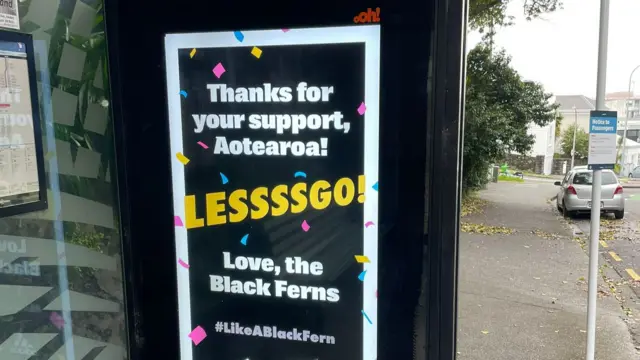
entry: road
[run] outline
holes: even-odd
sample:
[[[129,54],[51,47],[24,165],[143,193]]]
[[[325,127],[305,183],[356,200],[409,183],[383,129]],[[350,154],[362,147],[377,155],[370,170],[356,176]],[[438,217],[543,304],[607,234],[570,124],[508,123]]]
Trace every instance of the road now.
[[[625,206],[625,218],[620,221],[615,220],[611,217],[603,218],[601,229],[601,242],[600,251],[610,264],[620,276],[627,280],[635,282],[640,282],[640,189],[629,188],[625,188],[624,191],[626,201]],[[588,237],[590,230],[590,222],[589,215],[584,215],[570,221],[576,227]],[[640,297],[640,286],[632,286],[637,297]]]

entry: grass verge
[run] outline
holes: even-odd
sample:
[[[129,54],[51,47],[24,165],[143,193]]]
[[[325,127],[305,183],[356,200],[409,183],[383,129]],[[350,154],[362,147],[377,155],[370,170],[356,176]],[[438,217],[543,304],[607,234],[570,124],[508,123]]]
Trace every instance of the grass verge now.
[[[524,180],[518,177],[514,177],[510,176],[501,175],[498,177],[498,181],[515,182],[521,183],[525,181]]]

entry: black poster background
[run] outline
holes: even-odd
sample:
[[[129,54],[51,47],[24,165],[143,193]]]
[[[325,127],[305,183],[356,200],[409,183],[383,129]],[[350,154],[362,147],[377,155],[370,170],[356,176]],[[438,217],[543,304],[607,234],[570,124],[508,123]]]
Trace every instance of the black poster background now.
[[[202,48],[190,59],[190,49],[179,50],[180,87],[189,93],[182,101],[183,153],[191,160],[185,167],[186,195],[196,195],[198,217],[205,217],[205,193],[227,191],[227,196],[235,189],[251,189],[286,184],[290,186],[305,179],[293,178],[296,171],[306,172],[308,185],[318,180],[326,180],[333,184],[338,178],[349,177],[357,184],[357,177],[364,173],[364,121],[356,110],[364,98],[365,74],[365,43],[338,44],[270,46],[261,46],[262,56],[258,59],[250,54],[251,47]],[[238,360],[248,358],[252,360],[299,360],[308,359],[349,360],[362,358],[362,282],[357,278],[363,267],[353,259],[363,251],[363,204],[355,201],[345,208],[333,204],[322,212],[309,207],[304,212],[241,222],[188,230],[189,264],[192,324],[202,326],[209,336],[193,349],[194,359]],[[234,256],[253,256],[273,259],[283,269],[278,279],[286,280],[291,284],[317,286],[340,289],[340,300],[336,303],[307,300],[243,295],[211,292],[209,275],[226,275],[238,280],[252,280],[259,278],[269,282],[275,278],[273,274],[249,271],[227,270],[223,268],[222,251],[229,251]],[[302,130],[300,134],[277,134],[272,130],[250,130],[246,120],[242,129],[225,130],[205,128],[202,133],[196,134],[192,114],[244,114],[247,120],[250,114],[329,114],[340,110],[344,116],[343,121],[352,124],[348,134],[335,130]],[[215,136],[226,136],[228,141],[249,138],[253,140],[279,140],[318,141],[322,137],[328,138],[328,157],[214,155]],[[292,87],[293,101],[286,103],[211,103],[207,84],[225,84],[231,87],[261,87],[263,83]],[[214,329],[217,321],[238,322],[242,325],[272,325],[286,331],[295,328],[335,337],[335,345],[216,333]],[[288,256],[299,256],[308,261],[320,261],[325,268],[321,276],[286,274],[283,259]],[[310,86],[334,86],[334,91],[328,102],[298,102],[295,89],[298,83],[305,81]],[[212,68],[221,61],[227,71],[218,79],[212,74]],[[307,233],[300,228],[303,219],[312,227]],[[249,234],[247,245],[243,246],[240,241],[245,234]],[[221,172],[229,179],[227,185],[221,182]],[[202,149],[198,140],[208,145],[209,149]]]

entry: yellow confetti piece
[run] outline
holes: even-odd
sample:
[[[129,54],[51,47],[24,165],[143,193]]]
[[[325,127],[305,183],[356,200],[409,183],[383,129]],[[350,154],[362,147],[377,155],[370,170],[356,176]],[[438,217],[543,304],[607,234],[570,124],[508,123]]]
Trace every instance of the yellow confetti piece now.
[[[193,58],[196,53],[196,49],[194,48],[193,48],[190,53],[190,58]]]
[[[257,47],[253,47],[252,51],[251,49],[251,54],[257,58],[259,59],[261,57],[262,51],[261,49]]]
[[[481,331],[481,333],[485,335],[489,334],[489,331],[485,330]]]
[[[363,255],[355,255],[355,258],[358,263],[370,263],[370,261],[368,257]]]
[[[190,161],[190,159],[185,156],[180,152],[176,153],[177,160],[180,161],[183,165],[187,165]]]
[[[600,243],[603,248],[608,248],[608,244],[603,240],[600,240]]]

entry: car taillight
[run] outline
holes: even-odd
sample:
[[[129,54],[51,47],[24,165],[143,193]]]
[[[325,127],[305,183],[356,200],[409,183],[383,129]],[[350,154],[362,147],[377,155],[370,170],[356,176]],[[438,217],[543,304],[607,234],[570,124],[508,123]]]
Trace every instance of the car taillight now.
[[[618,185],[615,191],[614,195],[623,194],[623,187],[619,185]]]
[[[574,195],[577,195],[577,193],[575,189],[571,184],[569,187],[568,185],[567,192]]]

